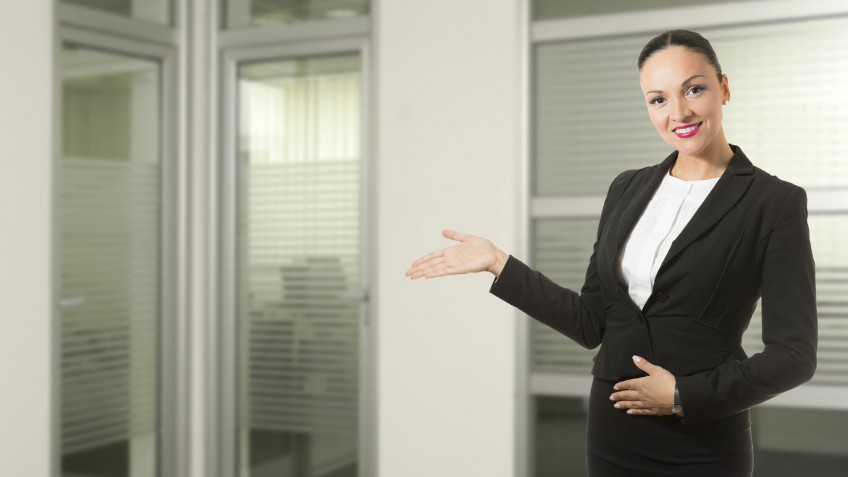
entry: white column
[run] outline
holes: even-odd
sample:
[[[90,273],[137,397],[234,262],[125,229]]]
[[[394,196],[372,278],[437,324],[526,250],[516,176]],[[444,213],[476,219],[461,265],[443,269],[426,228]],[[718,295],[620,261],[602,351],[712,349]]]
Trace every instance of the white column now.
[[[376,132],[375,239],[372,250],[377,262],[373,307],[377,328],[378,467],[379,477],[514,476],[516,453],[516,312],[487,292],[493,278],[489,273],[432,280],[409,281],[403,274],[413,260],[424,253],[451,244],[440,236],[443,227],[485,236],[509,252],[517,252],[521,231],[521,88],[523,48],[521,2],[514,0],[381,0],[373,6],[375,61]]]
[[[54,422],[52,368],[52,303],[52,177],[54,146],[54,25],[53,0],[31,0],[5,4],[0,19],[0,60],[4,73],[0,75],[0,143],[3,149],[0,159],[0,318],[0,374],[4,391],[0,395],[0,476],[49,477],[53,469],[52,439]]]

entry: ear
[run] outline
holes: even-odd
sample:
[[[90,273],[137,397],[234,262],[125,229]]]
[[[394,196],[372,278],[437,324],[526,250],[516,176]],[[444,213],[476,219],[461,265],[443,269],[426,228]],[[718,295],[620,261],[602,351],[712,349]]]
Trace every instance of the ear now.
[[[730,102],[730,97],[729,80],[727,75],[723,73],[722,78],[721,86],[723,97],[723,104],[726,104]]]

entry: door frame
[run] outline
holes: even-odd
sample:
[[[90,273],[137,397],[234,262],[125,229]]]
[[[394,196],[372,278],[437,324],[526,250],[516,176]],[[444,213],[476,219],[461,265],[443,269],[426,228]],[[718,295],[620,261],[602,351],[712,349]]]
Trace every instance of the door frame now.
[[[181,436],[187,431],[178,411],[183,398],[178,381],[178,372],[181,361],[176,339],[179,326],[177,286],[178,282],[178,178],[179,162],[177,128],[178,119],[177,112],[178,67],[176,47],[165,43],[151,43],[94,31],[62,23],[57,27],[56,44],[57,55],[65,43],[106,53],[154,61],[160,65],[159,129],[160,189],[160,226],[159,241],[160,253],[158,269],[159,297],[158,309],[159,321],[158,343],[159,347],[157,435],[157,475],[164,477],[177,476],[180,463]],[[56,475],[61,474],[61,420],[62,416],[60,311],[61,289],[60,231],[61,217],[60,198],[56,194],[53,208],[54,238],[54,286],[55,322],[53,367],[55,396],[53,405],[54,467]],[[62,76],[57,73],[54,85],[57,100],[54,125],[55,157],[56,176],[53,187],[57,187],[62,164]],[[61,11],[78,12],[78,8],[63,6]],[[153,26],[153,30],[160,31],[163,27]]]
[[[245,46],[244,32],[236,32],[238,39],[223,39],[222,44],[238,45],[223,49],[219,58],[219,77],[221,105],[218,127],[220,142],[218,193],[212,196],[218,199],[213,206],[218,212],[218,256],[220,273],[216,285],[217,291],[215,336],[210,336],[209,348],[220,350],[214,364],[216,381],[209,405],[218,415],[218,436],[213,445],[218,451],[209,462],[217,477],[236,475],[238,460],[237,424],[237,325],[236,318],[237,201],[238,168],[237,157],[238,95],[238,66],[245,62],[284,60],[327,55],[357,54],[360,59],[361,126],[360,139],[362,159],[360,181],[360,280],[364,298],[360,307],[359,380],[358,476],[376,475],[376,376],[375,331],[368,296],[371,286],[370,271],[374,269],[373,222],[371,215],[372,194],[369,187],[374,181],[372,154],[370,147],[373,127],[371,95],[370,91],[372,63],[368,22],[361,19],[349,20],[350,27],[338,29],[344,33],[331,39],[292,39],[288,41]],[[258,31],[259,41],[271,41],[266,32]]]

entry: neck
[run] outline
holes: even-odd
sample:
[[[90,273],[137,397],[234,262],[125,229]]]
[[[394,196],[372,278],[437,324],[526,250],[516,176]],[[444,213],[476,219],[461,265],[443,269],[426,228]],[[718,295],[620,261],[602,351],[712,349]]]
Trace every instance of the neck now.
[[[733,156],[733,152],[726,140],[720,140],[715,146],[711,147],[702,154],[695,156],[680,154],[672,167],[670,171],[671,175],[682,180],[691,181],[710,179],[721,176]]]

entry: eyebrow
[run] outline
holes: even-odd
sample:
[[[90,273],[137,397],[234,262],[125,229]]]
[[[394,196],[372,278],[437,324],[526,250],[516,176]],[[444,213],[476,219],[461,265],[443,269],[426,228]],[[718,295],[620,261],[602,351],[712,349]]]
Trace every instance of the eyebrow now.
[[[697,74],[690,77],[681,83],[681,85],[685,85],[694,79],[700,77],[706,77],[705,75],[701,74]],[[646,97],[648,94],[655,93],[660,93],[663,91],[659,90],[653,90],[645,93]]]

